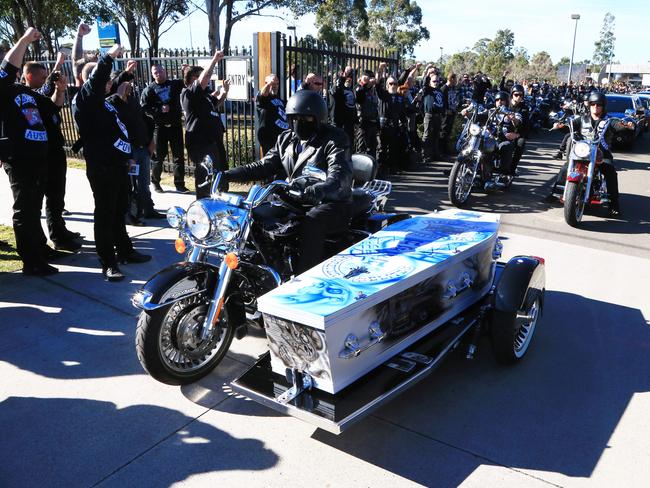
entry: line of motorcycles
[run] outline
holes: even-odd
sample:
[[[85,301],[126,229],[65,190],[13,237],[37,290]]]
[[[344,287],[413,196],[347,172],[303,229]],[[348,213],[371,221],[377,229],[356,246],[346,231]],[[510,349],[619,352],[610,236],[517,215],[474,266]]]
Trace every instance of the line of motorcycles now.
[[[496,131],[487,123],[481,125],[477,123],[478,110],[474,110],[467,118],[457,142],[458,155],[449,175],[448,186],[448,198],[455,207],[463,208],[468,205],[472,192],[479,191],[483,192],[504,191],[511,186],[514,176],[500,172],[501,166],[498,150],[498,142]],[[602,162],[603,156],[599,146],[600,140],[583,140],[571,130],[567,153],[568,168],[564,184],[558,183],[556,188],[563,192],[560,201],[564,204],[564,219],[571,227],[578,227],[584,215],[586,208],[609,203],[605,180],[598,168]],[[565,105],[563,112],[554,114],[552,120],[564,122],[577,111],[577,105],[573,107]],[[600,133],[605,133],[609,124],[617,118],[609,118]]]

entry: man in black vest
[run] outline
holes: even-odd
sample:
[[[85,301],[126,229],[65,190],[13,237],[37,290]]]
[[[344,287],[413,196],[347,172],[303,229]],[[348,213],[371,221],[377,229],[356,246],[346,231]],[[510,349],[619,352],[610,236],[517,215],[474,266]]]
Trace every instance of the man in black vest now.
[[[259,126],[257,136],[263,155],[267,153],[275,144],[278,137],[281,133],[289,128],[287,121],[284,101],[278,97],[279,83],[278,75],[270,74],[265,79],[265,84],[257,95],[255,102],[258,114]]]
[[[80,133],[87,165],[87,176],[91,186],[95,202],[94,219],[94,233],[97,253],[102,266],[102,271],[107,281],[119,281],[125,278],[117,264],[140,263],[150,260],[151,256],[136,252],[127,233],[124,220],[128,204],[129,185],[128,180],[128,166],[134,163],[132,159],[132,149],[127,128],[120,119],[116,109],[105,98],[111,87],[110,75],[114,60],[121,55],[123,48],[115,44],[97,63],[86,63],[82,73],[84,83],[73,100],[73,114]]]
[[[38,105],[34,93],[31,89],[16,82],[16,76],[19,72],[27,47],[41,38],[40,32],[30,27],[14,46],[8,51],[0,67],[0,121],[2,125],[2,132],[0,136],[0,159],[3,163],[10,182],[14,200],[13,224],[18,252],[23,262],[23,274],[42,276],[57,273],[58,269],[47,264],[46,248],[46,239],[40,221],[41,205],[47,177],[48,134]]]
[[[165,68],[158,64],[152,67],[151,72],[154,81],[145,88],[141,95],[141,103],[147,115],[153,119],[154,126],[155,158],[152,162],[152,181],[155,191],[159,193],[163,192],[160,184],[164,161],[168,154],[168,145],[172,147],[174,182],[176,191],[183,193],[189,192],[185,186],[184,179],[184,160],[182,122],[182,113],[180,101],[180,94],[184,87],[182,80],[169,80]]]

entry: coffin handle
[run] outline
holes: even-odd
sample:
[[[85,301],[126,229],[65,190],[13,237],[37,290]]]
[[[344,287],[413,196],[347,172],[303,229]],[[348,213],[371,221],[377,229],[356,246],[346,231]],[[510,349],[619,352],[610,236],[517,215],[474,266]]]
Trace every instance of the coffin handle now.
[[[386,333],[382,331],[380,324],[377,321],[373,321],[369,326],[368,331],[368,340],[365,344],[361,344],[358,338],[353,334],[349,334],[344,341],[344,349],[339,354],[339,358],[344,359],[350,359],[359,356],[362,352],[379,343],[386,337]]]

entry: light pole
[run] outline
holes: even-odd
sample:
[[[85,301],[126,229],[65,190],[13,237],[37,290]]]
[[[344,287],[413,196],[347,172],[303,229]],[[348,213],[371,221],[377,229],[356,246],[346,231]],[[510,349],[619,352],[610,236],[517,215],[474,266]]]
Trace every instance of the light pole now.
[[[575,47],[575,43],[577,31],[577,26],[579,18],[580,20],[580,15],[578,14],[571,14],[571,19],[575,20],[575,25],[572,51],[570,63],[568,77],[568,83],[570,83],[571,82],[572,70],[574,54]]]

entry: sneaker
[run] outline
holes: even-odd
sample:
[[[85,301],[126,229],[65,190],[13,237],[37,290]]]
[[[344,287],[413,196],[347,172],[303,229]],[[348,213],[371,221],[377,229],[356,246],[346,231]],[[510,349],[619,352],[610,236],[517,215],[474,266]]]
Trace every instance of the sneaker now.
[[[22,272],[24,275],[35,276],[45,276],[52,275],[58,273],[58,269],[46,263],[34,265],[26,265],[22,268]]]
[[[557,160],[561,160],[564,159],[564,156],[562,151],[557,151],[557,153],[552,157]]]
[[[158,193],[164,193],[164,191],[160,185],[161,184],[153,183],[154,191]]]
[[[65,257],[70,255],[69,253],[54,249],[46,245],[44,251],[43,255],[44,255],[46,261],[50,261]]]
[[[190,193],[191,193],[191,191],[183,185],[181,186],[176,186],[176,192],[185,194]]]
[[[66,251],[74,253],[80,250],[82,246],[77,242],[71,240],[65,241],[54,243],[54,249],[58,251]]]
[[[143,263],[147,262],[151,260],[151,255],[147,255],[134,250],[126,256],[118,256],[118,262],[122,264],[139,263]]]
[[[102,269],[102,273],[106,281],[113,282],[124,280],[124,276],[117,265],[113,265],[111,266],[107,266]]]
[[[165,219],[166,215],[155,210],[152,210],[144,214],[145,218],[154,219]]]

